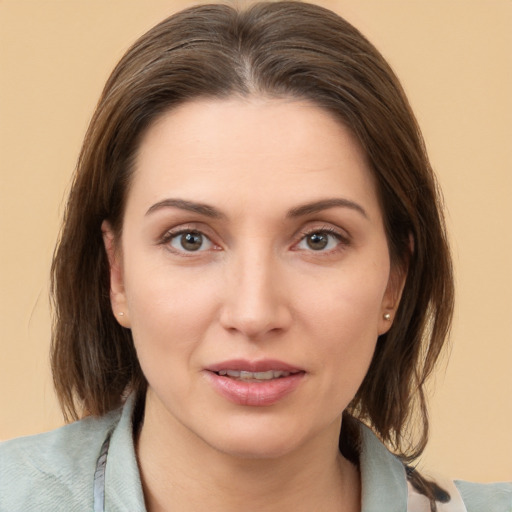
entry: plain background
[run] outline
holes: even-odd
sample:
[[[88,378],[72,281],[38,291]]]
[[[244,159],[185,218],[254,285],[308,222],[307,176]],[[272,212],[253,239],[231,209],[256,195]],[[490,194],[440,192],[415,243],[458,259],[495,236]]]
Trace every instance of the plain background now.
[[[319,2],[351,20],[381,51],[400,77],[422,127],[430,155],[444,191],[457,278],[457,304],[449,364],[445,370],[448,353],[433,380],[431,406],[432,439],[419,465],[452,477],[483,481],[512,480],[512,7],[511,0],[340,0]],[[0,439],[39,432],[62,425],[48,370],[49,332],[48,273],[65,197],[85,130],[107,75],[129,45],[152,25],[191,2],[146,0],[0,0]]]

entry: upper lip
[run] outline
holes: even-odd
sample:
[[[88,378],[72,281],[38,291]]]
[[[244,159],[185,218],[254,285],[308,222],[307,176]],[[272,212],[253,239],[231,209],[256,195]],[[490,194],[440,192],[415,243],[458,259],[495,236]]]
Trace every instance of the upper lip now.
[[[213,364],[206,367],[206,370],[213,372],[218,372],[222,370],[233,370],[253,372],[263,372],[271,370],[274,371],[284,371],[294,373],[302,372],[305,370],[302,369],[278,360],[270,359],[264,359],[255,361],[251,361],[242,359],[234,359]]]

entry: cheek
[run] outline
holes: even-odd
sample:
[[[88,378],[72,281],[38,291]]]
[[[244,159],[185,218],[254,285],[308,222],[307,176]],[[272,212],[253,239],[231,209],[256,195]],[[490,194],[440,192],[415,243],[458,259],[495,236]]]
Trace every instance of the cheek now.
[[[142,365],[151,360],[157,364],[165,359],[169,365],[179,357],[189,358],[200,341],[216,313],[215,296],[211,291],[217,286],[206,276],[194,276],[186,272],[174,270],[165,265],[156,266],[138,265],[133,261],[131,266],[127,266],[126,294],[134,343]],[[166,355],[172,356],[166,359]]]
[[[346,405],[352,398],[366,374],[376,346],[382,310],[382,302],[387,286],[387,267],[383,265],[378,271],[361,273],[354,269],[343,273],[326,283],[313,294],[303,298],[301,308],[307,321],[305,331],[317,341],[309,348],[312,358],[316,358],[319,363],[318,370],[325,375],[324,389],[335,396],[335,400]]]
[[[307,317],[311,325],[320,324],[329,333],[331,338],[337,338],[347,343],[353,340],[369,338],[376,339],[378,335],[378,328],[382,314],[382,306],[387,287],[389,271],[385,263],[373,269],[367,265],[362,272],[360,266],[348,267],[334,275],[329,276],[321,282],[317,282],[315,287],[310,286],[308,294],[297,294],[300,299],[299,307]]]

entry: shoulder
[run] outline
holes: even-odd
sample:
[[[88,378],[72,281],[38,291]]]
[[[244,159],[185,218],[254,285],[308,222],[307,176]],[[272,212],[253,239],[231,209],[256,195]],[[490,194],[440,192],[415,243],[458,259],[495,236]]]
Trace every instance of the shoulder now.
[[[512,483],[483,484],[449,480],[438,475],[433,478],[430,474],[428,479],[438,490],[437,512],[512,512]],[[427,512],[431,510],[429,500],[422,494],[409,482],[408,504],[407,512]]]
[[[109,431],[113,429],[119,420],[120,412],[115,411],[100,418],[87,418],[47,433],[15,439],[0,443],[0,510],[18,511],[35,510],[57,510],[62,509],[68,511],[92,509],[94,472],[102,444]]]
[[[458,490],[461,495],[468,512],[512,512],[512,482],[493,483],[485,484],[455,480],[455,484]]]
[[[364,510],[386,511],[405,510],[409,512],[430,512],[431,508],[429,500],[412,483],[401,460],[395,455],[391,453],[368,427],[361,425],[361,449],[359,458],[362,482],[362,498],[364,505]],[[482,484],[448,479],[438,474],[429,472],[424,476],[428,482],[436,484],[440,491],[436,504],[438,512],[512,512],[512,482],[506,483]]]

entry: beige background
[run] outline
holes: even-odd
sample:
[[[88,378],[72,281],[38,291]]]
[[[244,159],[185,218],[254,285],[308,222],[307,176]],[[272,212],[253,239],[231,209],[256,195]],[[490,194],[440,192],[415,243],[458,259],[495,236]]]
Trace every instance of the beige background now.
[[[344,15],[367,35],[390,61],[402,80],[421,124],[432,160],[444,189],[457,274],[458,302],[449,367],[438,371],[432,403],[432,437],[420,465],[453,477],[485,481],[512,480],[512,0],[340,0],[322,3]],[[42,431],[62,424],[48,369],[49,322],[47,292],[48,272],[63,202],[86,126],[108,73],[130,43],[159,20],[188,3],[169,0],[0,0],[0,439]]]

